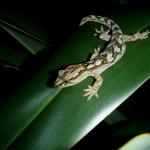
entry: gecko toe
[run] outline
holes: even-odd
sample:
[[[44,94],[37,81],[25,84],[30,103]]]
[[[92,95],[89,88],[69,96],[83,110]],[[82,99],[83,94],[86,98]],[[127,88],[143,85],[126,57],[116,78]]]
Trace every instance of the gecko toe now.
[[[88,99],[86,100],[90,100],[95,94],[96,98],[98,98],[97,90],[91,86],[89,84],[88,88],[83,90],[84,92],[85,90],[85,94],[82,96],[88,96]]]

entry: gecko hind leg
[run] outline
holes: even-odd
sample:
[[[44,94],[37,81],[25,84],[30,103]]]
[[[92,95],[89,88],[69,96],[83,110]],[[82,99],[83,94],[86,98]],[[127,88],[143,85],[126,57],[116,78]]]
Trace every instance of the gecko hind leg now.
[[[141,39],[141,40],[144,39],[148,38],[150,33],[149,29],[148,31],[147,29],[145,32],[140,33],[139,31],[132,35],[123,35],[123,41],[126,42],[130,42],[135,41]],[[98,37],[100,39],[101,39],[105,41],[109,41],[111,37],[111,35],[109,35],[109,30],[104,32],[105,31],[102,32],[96,29],[96,33],[94,35]]]
[[[97,38],[101,39],[105,41],[109,41],[111,37],[112,36],[108,33],[110,33],[110,29],[109,29],[106,31],[104,31],[103,26],[101,26],[101,30],[98,30],[96,27],[95,32],[97,33],[94,33],[94,36],[99,37]]]
[[[140,33],[139,31],[132,35],[123,35],[123,38],[124,42],[137,41],[135,40],[142,39],[140,40],[148,38],[149,32],[150,34],[149,30],[145,30],[147,31]]]
[[[89,84],[88,88],[83,90],[84,92],[85,90],[85,94],[82,96],[88,96],[88,97],[87,101],[91,99],[93,95],[94,96],[95,95],[98,99],[98,94],[97,93],[101,85],[102,85],[103,79],[102,77],[96,74],[97,75],[93,74],[95,75],[92,75],[95,79],[96,80],[93,85],[94,86],[90,86]]]

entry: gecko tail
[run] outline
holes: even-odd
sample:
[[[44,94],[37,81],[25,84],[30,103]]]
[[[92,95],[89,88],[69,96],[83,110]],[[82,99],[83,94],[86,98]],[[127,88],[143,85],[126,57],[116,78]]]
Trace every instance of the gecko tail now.
[[[85,24],[87,22],[91,22],[89,21],[95,22],[106,25],[107,27],[111,29],[112,27],[112,26],[116,25],[116,23],[110,19],[107,18],[102,16],[89,15],[85,17],[80,21],[79,27],[80,26],[81,26]]]

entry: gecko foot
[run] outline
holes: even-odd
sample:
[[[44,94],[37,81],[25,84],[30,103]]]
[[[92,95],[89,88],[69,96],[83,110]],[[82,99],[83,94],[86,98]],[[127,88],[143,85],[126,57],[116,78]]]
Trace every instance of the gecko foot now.
[[[134,35],[137,36],[137,39],[144,39],[148,38],[149,32],[150,34],[149,30],[145,30],[147,31],[140,33],[139,31]]]
[[[88,86],[88,88],[83,90],[83,91],[87,92],[82,96],[88,96],[88,97],[87,101],[91,99],[93,95],[94,96],[95,95],[98,99],[97,89],[96,89],[92,86]]]
[[[110,30],[104,31],[103,27],[102,25],[100,30],[99,31],[96,27],[95,32],[97,33],[94,33],[94,36],[99,37],[97,38],[101,39],[105,41],[109,41],[111,36],[109,34]]]

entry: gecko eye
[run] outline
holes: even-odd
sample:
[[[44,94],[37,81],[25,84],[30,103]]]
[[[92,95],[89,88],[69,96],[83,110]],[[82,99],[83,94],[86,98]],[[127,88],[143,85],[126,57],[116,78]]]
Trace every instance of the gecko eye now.
[[[59,76],[62,76],[64,74],[64,70],[60,70],[58,73]]]

